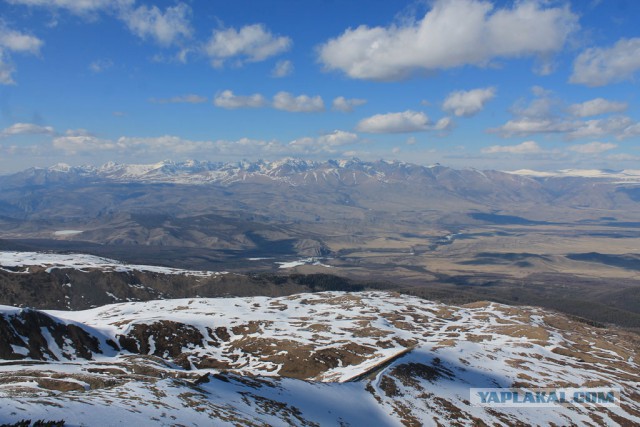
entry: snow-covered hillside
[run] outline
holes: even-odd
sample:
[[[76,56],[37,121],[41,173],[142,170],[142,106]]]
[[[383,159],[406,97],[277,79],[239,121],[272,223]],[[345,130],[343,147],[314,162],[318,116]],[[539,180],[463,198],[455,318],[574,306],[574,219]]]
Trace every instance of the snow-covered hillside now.
[[[68,254],[20,251],[0,251],[0,270],[3,267],[23,267],[27,273],[29,267],[39,267],[46,268],[47,272],[57,268],[70,268],[79,270],[92,269],[98,269],[105,272],[124,272],[137,271],[148,272],[171,275],[183,275],[208,277],[227,273],[219,272],[187,270],[158,266],[126,264],[116,260],[91,255],[74,253]],[[9,270],[10,272],[14,273],[17,271]]]
[[[617,171],[594,169],[565,169],[557,171],[539,171],[524,169],[508,172],[517,175],[544,178],[560,178],[564,177],[583,178],[590,178],[613,181],[621,183],[640,183],[640,170],[633,169]]]
[[[0,308],[0,354],[6,360],[0,367],[0,422],[14,422],[21,419],[64,419],[71,425],[114,425],[133,422],[166,425],[470,425],[488,424],[509,425],[519,422],[529,425],[608,425],[640,423],[640,397],[636,388],[640,377],[640,357],[637,336],[622,331],[601,329],[541,309],[517,308],[491,303],[475,303],[458,308],[403,295],[380,292],[345,293],[328,292],[275,298],[187,299],[115,304],[81,312],[42,312],[4,307]],[[470,389],[480,387],[594,387],[599,386],[618,387],[621,391],[622,406],[610,408],[588,406],[555,406],[551,408],[484,408],[470,404]]]

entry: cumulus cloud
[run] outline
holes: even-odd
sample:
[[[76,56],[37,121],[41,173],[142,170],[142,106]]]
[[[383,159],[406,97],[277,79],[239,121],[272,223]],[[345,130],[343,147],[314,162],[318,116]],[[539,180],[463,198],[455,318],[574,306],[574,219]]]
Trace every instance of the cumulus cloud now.
[[[287,92],[282,91],[276,94],[273,99],[273,107],[277,109],[292,112],[319,112],[324,110],[324,102],[320,96],[311,97],[303,94],[304,95],[295,96]]]
[[[364,99],[358,99],[356,98],[348,99],[342,96],[339,96],[334,99],[332,103],[332,109],[336,111],[347,112],[352,112],[356,106],[364,105],[367,101]]]
[[[427,131],[438,131],[445,132],[453,128],[454,124],[453,120],[449,117],[444,117],[440,119],[434,124],[425,113],[407,110],[403,112],[379,114],[363,119],[357,124],[356,129],[361,132],[368,133],[403,133]]]
[[[64,136],[60,136],[53,139],[53,147],[68,154],[89,154],[99,151],[111,151],[131,155],[157,154],[159,153],[171,155],[202,153],[226,155],[244,155],[248,152],[260,152],[264,154],[283,154],[287,147],[275,141],[267,141],[244,138],[235,141],[223,140],[210,140],[196,141],[172,135],[164,135],[156,137],[133,137],[123,136],[117,139],[103,139],[82,130],[72,131],[67,132]]]
[[[592,87],[601,86],[626,80],[632,79],[634,75],[640,68],[640,38],[633,38],[631,39],[621,39],[611,47],[603,48],[590,48],[581,53],[575,60],[573,66],[573,72],[569,81],[576,84],[581,84]]]
[[[267,103],[265,98],[260,94],[255,94],[247,96],[242,96],[236,95],[230,90],[225,90],[215,96],[213,103],[219,107],[228,109],[249,108],[259,108],[265,106]]]
[[[35,134],[53,135],[55,132],[54,128],[50,126],[43,126],[35,124],[29,123],[16,123],[0,131],[0,137],[6,137],[18,135],[37,135]]]
[[[338,130],[332,132],[324,135],[322,135],[318,138],[318,142],[323,145],[331,147],[336,147],[345,145],[352,144],[358,141],[358,135],[354,133]]]
[[[615,137],[620,140],[640,135],[640,124],[631,118],[624,116],[615,116],[602,119],[595,119],[582,122],[577,122],[574,129],[566,135],[568,139],[588,139],[610,135]]]
[[[387,27],[370,27],[362,25],[354,29],[348,29],[341,35],[328,41],[319,47],[319,59],[327,70],[340,70],[353,78],[383,80],[395,80],[405,78],[416,72],[446,69],[467,65],[486,66],[497,58],[510,58],[528,56],[545,58],[560,50],[569,36],[577,27],[578,17],[570,11],[568,6],[558,7],[546,6],[546,2],[534,0],[516,2],[512,7],[495,8],[491,2],[480,0],[436,0],[422,19],[405,22]]]
[[[521,117],[513,120],[510,120],[498,128],[489,131],[501,133],[504,137],[523,136],[540,133],[563,133],[570,132],[576,129],[576,123],[559,120],[552,118]]]
[[[515,117],[499,127],[489,130],[505,137],[520,136],[526,136],[535,134],[554,133],[562,134],[568,140],[600,138],[606,136],[612,136],[620,140],[640,135],[640,123],[626,116],[616,115],[583,121],[582,117],[614,113],[624,111],[627,107],[626,103],[613,102],[598,98],[583,103],[567,106],[559,100],[553,98],[551,93],[540,88],[534,88],[535,99],[525,106],[517,104],[511,109]]]
[[[451,130],[454,126],[455,124],[453,120],[449,117],[443,117],[437,121],[433,127],[433,130],[440,131],[446,131]]]
[[[16,84],[13,75],[15,68],[11,60],[10,53],[25,53],[35,55],[39,54],[41,48],[44,43],[37,37],[8,28],[0,19],[0,84],[7,84],[5,85]]]
[[[496,91],[494,87],[489,87],[487,88],[482,88],[466,91],[456,91],[449,94],[443,104],[443,110],[453,113],[455,116],[460,117],[464,116],[466,117],[474,115],[481,111],[486,103],[495,97],[495,93]]]
[[[617,148],[617,144],[612,143],[594,142],[569,146],[569,150],[582,154],[592,155],[599,154]]]
[[[168,8],[163,12],[155,5],[150,7],[143,5],[136,8],[126,8],[122,10],[120,16],[131,32],[143,39],[151,39],[164,46],[170,46],[183,39],[189,38],[192,34],[192,30],[190,22],[191,8],[183,2]]]
[[[262,24],[255,24],[242,27],[238,30],[234,28],[230,28],[221,30],[214,30],[204,49],[206,53],[210,58],[214,67],[219,67],[223,66],[225,61],[232,58],[238,59],[239,63],[246,62],[258,62],[285,52],[291,48],[292,41],[289,37],[283,36],[277,36],[273,34]]]
[[[184,103],[196,104],[201,103],[207,102],[207,98],[199,95],[193,94],[189,94],[185,95],[177,96],[169,98],[151,98],[149,101],[153,103],[163,104]]]
[[[626,111],[628,107],[628,104],[624,102],[618,102],[606,100],[602,98],[597,98],[585,102],[571,105],[569,108],[570,113],[578,117],[587,117],[610,113],[618,113]]]
[[[11,29],[7,27],[0,22],[0,47],[4,48],[10,51],[27,53],[38,54],[43,44],[43,41],[34,36],[22,33]]]
[[[289,143],[289,146],[296,148],[300,148],[299,147],[311,149],[313,151],[333,151],[334,148],[343,146],[353,144],[359,141],[358,135],[354,133],[340,130],[334,130],[333,132],[316,137],[305,137],[294,140]]]
[[[293,73],[294,68],[293,63],[289,60],[282,60],[277,62],[271,72],[271,76],[275,78],[282,78],[287,76]]]
[[[370,133],[404,133],[409,132],[424,131],[428,130],[430,121],[426,113],[407,110],[403,112],[382,114],[378,114],[361,120],[357,125],[356,129],[361,132]]]
[[[68,154],[88,153],[92,153],[96,151],[111,150],[118,148],[117,144],[110,140],[102,139],[92,135],[86,134],[80,134],[76,135],[70,135],[60,136],[53,139],[52,144],[55,149],[61,150]]]
[[[486,154],[492,154],[503,153],[520,155],[527,154],[535,154],[543,152],[541,148],[535,141],[525,141],[520,144],[514,145],[495,145],[488,147],[482,149],[481,151]]]
[[[128,29],[135,35],[145,40],[150,39],[165,47],[173,45],[184,39],[190,38],[192,33],[190,21],[191,9],[186,3],[179,2],[174,6],[169,6],[163,11],[155,5],[150,6],[144,5],[135,7],[135,0],[6,0],[10,3],[34,7],[42,7],[52,9],[62,9],[79,16],[92,18],[101,12],[109,13],[124,22]]]

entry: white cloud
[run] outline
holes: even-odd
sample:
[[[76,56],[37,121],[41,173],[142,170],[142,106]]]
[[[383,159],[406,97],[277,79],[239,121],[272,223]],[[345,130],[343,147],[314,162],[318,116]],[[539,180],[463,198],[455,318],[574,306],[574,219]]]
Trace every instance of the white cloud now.
[[[606,136],[612,136],[619,140],[640,135],[640,123],[626,116],[612,116],[588,120],[579,120],[583,117],[620,112],[627,108],[627,103],[614,102],[599,98],[594,99],[583,103],[567,106],[559,100],[552,98],[550,92],[540,88],[534,88],[534,94],[538,97],[525,106],[516,105],[512,109],[514,118],[498,128],[490,129],[488,131],[498,133],[505,137],[522,136],[544,133],[555,133],[564,134],[565,139],[570,140],[600,138]]]
[[[578,117],[587,117],[610,113],[623,112],[627,110],[628,104],[624,102],[609,101],[602,98],[597,98],[582,103],[570,105],[569,109],[570,113]]]
[[[214,30],[211,37],[204,48],[207,55],[211,58],[213,66],[218,67],[223,66],[225,61],[232,58],[238,58],[240,64],[245,61],[252,62],[258,62],[287,51],[291,48],[292,42],[289,37],[273,35],[263,24],[255,24],[242,27],[239,31],[234,28],[230,28],[223,30]]]
[[[596,119],[579,122],[572,131],[568,133],[567,138],[572,139],[591,138],[609,135],[615,136],[618,140],[640,135],[640,124],[629,117],[623,116],[615,116],[602,119]]]
[[[352,144],[358,141],[358,135],[354,133],[338,130],[336,130],[328,134],[323,135],[318,138],[318,142],[322,144],[330,147],[334,147]]]
[[[293,95],[287,92],[278,92],[273,99],[273,107],[277,109],[292,112],[319,112],[324,110],[324,102],[320,96],[311,97],[306,95],[293,96]]]
[[[112,67],[113,66],[113,62],[109,59],[99,59],[94,61],[89,65],[89,69],[93,72],[96,73],[100,73]]]
[[[83,130],[73,131],[67,131],[66,136],[61,136],[53,139],[53,147],[68,154],[89,154],[99,151],[111,151],[133,156],[152,154],[173,155],[201,153],[239,156],[257,152],[265,154],[284,154],[286,149],[284,145],[274,141],[267,141],[244,138],[235,141],[221,140],[213,140],[195,141],[171,135],[164,135],[156,137],[130,137],[124,136],[115,140],[99,138]]]
[[[515,2],[514,7],[496,9],[489,1],[475,0],[436,0],[431,10],[421,19],[387,27],[369,27],[364,25],[346,31],[341,35],[324,43],[319,49],[319,58],[327,70],[340,70],[353,78],[381,80],[393,80],[405,78],[415,72],[445,69],[467,65],[487,66],[493,59],[528,56],[547,57],[561,49],[568,37],[577,27],[577,16],[570,11],[569,7],[545,7],[546,2],[535,0]]]
[[[486,154],[493,154],[502,153],[522,155],[523,154],[535,154],[543,152],[541,148],[535,141],[525,141],[520,144],[514,145],[496,145],[484,148],[481,151]]]
[[[430,122],[429,118],[425,113],[408,110],[407,111],[395,113],[379,114],[361,120],[357,125],[356,130],[367,133],[402,133],[428,130]]]
[[[335,131],[316,137],[303,137],[292,141],[288,144],[289,148],[293,149],[299,154],[317,154],[322,152],[329,153],[337,153],[339,147],[354,144],[360,142],[358,135],[354,133],[340,130],[333,130]]]
[[[189,94],[185,95],[177,96],[169,98],[158,98],[160,99],[154,98],[148,100],[153,103],[163,104],[180,103],[187,103],[194,104],[207,102],[207,98],[199,95],[193,94]]]
[[[569,120],[562,118],[539,119],[533,118],[520,118],[509,121],[501,127],[495,129],[491,129],[490,132],[497,132],[506,137],[519,136],[523,136],[542,133],[560,133],[565,135],[565,139],[569,140],[598,138],[605,136],[612,136],[620,140],[633,137],[640,135],[640,123],[626,116],[616,116],[603,119],[597,119],[584,121],[576,120]]]
[[[34,6],[66,9],[75,14],[82,15],[111,7],[115,4],[126,4],[133,3],[134,0],[123,1],[123,0],[116,1],[112,0],[5,0],[9,3],[14,4],[19,4],[29,6]]]
[[[358,99],[356,98],[348,99],[342,96],[339,96],[334,99],[332,103],[332,109],[337,111],[346,112],[352,112],[356,106],[364,105],[367,101],[364,99]]]
[[[11,60],[10,52],[22,53],[26,53],[35,55],[39,54],[41,48],[44,43],[39,38],[10,29],[0,20],[0,84],[10,85],[15,83],[13,75],[15,68]]]
[[[270,75],[275,78],[282,78],[287,76],[293,73],[294,68],[293,63],[289,60],[281,60],[276,63]]]
[[[10,51],[27,53],[38,54],[43,44],[43,41],[34,36],[26,34],[10,29],[3,25],[0,20],[0,47],[4,48]]]
[[[33,135],[38,134],[53,135],[55,132],[54,128],[50,126],[43,126],[35,124],[29,123],[16,123],[0,131],[0,137],[6,137],[18,135]]]
[[[455,124],[453,120],[449,117],[444,117],[440,119],[439,119],[433,127],[433,130],[442,131],[446,131],[451,130],[454,126]]]
[[[133,34],[145,40],[150,39],[165,47],[173,45],[182,40],[190,38],[193,32],[190,21],[191,9],[186,3],[180,2],[173,6],[169,6],[163,11],[155,5],[150,6],[142,5],[134,8],[135,0],[5,0],[11,3],[34,7],[43,7],[51,9],[64,9],[76,15],[93,18],[100,12],[105,12],[113,15],[122,21]],[[187,50],[183,50],[178,54],[177,58],[184,61]]]
[[[453,113],[456,117],[471,116],[476,114],[482,110],[487,102],[495,97],[495,93],[496,91],[494,87],[489,87],[487,88],[482,88],[466,91],[458,91],[450,93],[445,100],[443,104],[443,110]]]
[[[215,96],[213,102],[216,106],[228,109],[249,108],[259,108],[265,106],[267,103],[266,99],[260,94],[255,94],[247,96],[242,96],[234,95],[231,90],[225,90]]]
[[[591,143],[581,144],[570,146],[569,150],[582,154],[592,155],[601,153],[617,148],[617,144],[612,143],[592,142]]]
[[[92,135],[85,134],[83,135],[70,135],[60,136],[53,139],[52,144],[55,149],[61,150],[69,154],[88,153],[104,150],[112,150],[118,148],[117,144],[110,140],[102,139]]]
[[[143,39],[152,39],[161,45],[168,46],[175,44],[178,40],[189,38],[193,32],[189,20],[191,13],[190,7],[184,3],[179,3],[175,6],[169,7],[163,12],[155,5],[150,7],[143,5],[134,9],[130,8],[123,8],[120,14],[120,18],[124,21],[131,32]]]
[[[607,48],[591,48],[586,50],[577,57],[573,65],[573,73],[570,78],[570,83],[583,84],[592,87],[601,86],[626,80],[632,79],[634,75],[640,68],[640,38],[633,38],[631,39],[621,39],[611,47]]]
[[[0,47],[0,84],[8,85],[15,84],[13,77],[13,73],[15,72],[15,68],[9,60],[3,50]]]
[[[506,137],[519,136],[524,136],[539,133],[563,133],[570,132],[576,129],[576,124],[572,122],[569,122],[552,118],[521,117],[509,121],[498,128],[489,130],[492,132],[497,132]]]
[[[70,129],[66,131],[65,131],[64,135],[69,136],[94,136],[92,133],[85,129],[79,128],[81,129]]]

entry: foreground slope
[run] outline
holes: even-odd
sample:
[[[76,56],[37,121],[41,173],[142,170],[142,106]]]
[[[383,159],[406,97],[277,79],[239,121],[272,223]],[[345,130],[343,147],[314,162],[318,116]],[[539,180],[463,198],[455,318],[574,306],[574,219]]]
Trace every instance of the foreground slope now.
[[[0,422],[13,422],[26,418],[65,419],[71,426],[153,421],[163,425],[398,425],[511,425],[519,422],[528,425],[630,425],[640,423],[640,397],[638,393],[640,345],[637,335],[616,330],[597,328],[542,309],[512,307],[490,303],[450,306],[392,293],[374,292],[350,293],[330,292],[279,297],[165,300],[116,304],[78,312],[40,311],[2,307],[0,321],[1,350],[0,383]],[[470,404],[470,387],[595,387],[620,387],[622,405],[614,408],[567,406],[547,408],[482,408]]]

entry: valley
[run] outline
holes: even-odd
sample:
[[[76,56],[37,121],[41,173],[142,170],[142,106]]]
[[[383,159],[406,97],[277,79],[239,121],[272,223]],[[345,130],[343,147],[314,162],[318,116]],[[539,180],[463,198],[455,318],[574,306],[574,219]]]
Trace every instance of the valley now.
[[[613,324],[637,330],[640,326],[639,273],[640,231],[638,176],[631,173],[600,173],[573,171],[556,174],[538,174],[530,170],[513,173],[415,165],[399,162],[363,162],[356,159],[322,162],[287,159],[276,162],[233,163],[163,162],[153,165],[120,165],[111,163],[99,168],[58,165],[47,169],[33,169],[0,178],[0,250],[43,251],[92,254],[129,263],[235,273],[234,279],[213,295],[283,295],[280,291],[263,286],[259,292],[253,285],[256,281],[288,280],[287,275],[331,275],[338,281],[352,280],[364,288],[383,288],[453,303],[487,300],[511,304],[540,305],[603,324]]]

